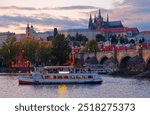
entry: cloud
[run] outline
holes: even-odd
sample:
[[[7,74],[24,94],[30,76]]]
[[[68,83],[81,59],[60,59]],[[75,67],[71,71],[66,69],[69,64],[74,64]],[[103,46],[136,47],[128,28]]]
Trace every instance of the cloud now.
[[[0,24],[1,24],[0,26],[3,27],[14,26],[19,27],[19,26],[15,24],[24,24],[24,25],[28,23],[30,23],[36,26],[47,26],[45,27],[50,26],[50,27],[52,26],[56,26],[60,27],[64,29],[75,28],[85,27],[87,24],[88,23],[87,20],[71,20],[71,19],[66,17],[62,17],[61,19],[49,17],[47,18],[38,19],[33,17],[21,16],[0,16]]]
[[[6,6],[2,7],[1,5],[0,9],[5,10],[10,10],[14,9],[19,10],[38,10],[38,9],[31,7],[23,7],[11,6]]]
[[[35,10],[82,10],[93,9],[97,9],[97,7],[93,6],[83,6],[79,5],[77,6],[73,6],[59,7],[52,8],[48,7],[40,8],[29,7],[25,7],[11,6],[1,6],[0,9],[5,10],[13,10],[11,9],[18,10],[30,10],[28,11]]]
[[[124,0],[123,2],[119,4],[119,7],[116,7],[111,13],[113,14],[110,14],[114,17],[112,18],[119,17],[124,21],[122,22],[124,22],[129,26],[136,26],[141,30],[145,29],[143,28],[148,29],[150,29],[150,27],[146,26],[149,25],[150,14],[149,10],[150,12],[150,1],[148,0]]]
[[[93,6],[82,6],[78,5],[80,6],[72,6],[62,7],[58,7],[52,8],[55,10],[81,10],[94,9],[99,9],[97,7]]]

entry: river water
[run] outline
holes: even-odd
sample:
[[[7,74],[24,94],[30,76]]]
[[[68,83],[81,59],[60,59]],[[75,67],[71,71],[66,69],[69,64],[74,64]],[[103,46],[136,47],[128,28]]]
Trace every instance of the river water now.
[[[95,84],[86,84],[62,85],[18,85],[18,79],[17,81],[18,76],[12,76],[8,75],[10,76],[0,76],[0,97],[3,98],[150,98],[150,80],[146,79],[126,78],[118,77],[114,77],[107,75],[102,75],[103,81],[103,83],[94,85]]]

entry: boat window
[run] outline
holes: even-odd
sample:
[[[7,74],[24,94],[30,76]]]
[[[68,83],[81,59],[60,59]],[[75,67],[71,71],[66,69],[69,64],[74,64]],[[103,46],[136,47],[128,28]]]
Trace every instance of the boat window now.
[[[45,76],[45,79],[53,79],[55,77],[51,76]]]
[[[54,80],[55,79],[58,77],[54,76]]]
[[[78,79],[82,78],[80,76],[76,76],[77,80]]]
[[[49,77],[50,76],[45,76],[45,79],[48,79]]]
[[[58,79],[62,79],[63,77],[62,76],[58,76]]]
[[[64,76],[64,79],[68,79],[68,76]]]
[[[88,78],[93,78],[93,76],[88,76]]]
[[[86,76],[82,76],[82,78],[86,78]]]
[[[75,79],[75,76],[72,76],[69,78],[74,79]]]

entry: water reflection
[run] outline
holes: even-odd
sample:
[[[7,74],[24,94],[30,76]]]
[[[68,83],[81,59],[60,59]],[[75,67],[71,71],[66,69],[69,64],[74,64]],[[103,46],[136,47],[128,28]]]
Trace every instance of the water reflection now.
[[[67,95],[68,92],[68,88],[67,85],[58,85],[58,97],[63,98],[67,98],[68,97],[68,93]]]
[[[111,97],[120,98],[130,98],[134,97],[139,98],[143,97],[146,98],[150,98],[150,80],[144,79],[139,79],[115,77],[104,75],[106,76],[102,76],[103,78],[103,83],[101,84],[74,84],[54,85],[18,85],[18,83],[17,76],[0,76],[0,97],[13,97],[17,98],[17,97],[21,98],[27,97],[34,98],[34,97],[38,98],[42,97],[51,98],[69,98],[67,97],[74,98],[81,98],[79,97],[85,98],[83,97],[90,98],[113,98]]]

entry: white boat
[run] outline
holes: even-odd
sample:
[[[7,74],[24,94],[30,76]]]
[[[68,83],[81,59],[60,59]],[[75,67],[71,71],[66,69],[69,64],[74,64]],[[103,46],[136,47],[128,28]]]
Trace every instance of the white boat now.
[[[85,67],[83,68],[88,69],[86,70],[93,72],[91,73],[105,74],[109,74],[113,72],[113,69],[109,68],[106,68],[105,65],[97,64],[87,64],[83,66]]]
[[[43,71],[42,75],[40,71],[39,73],[37,72],[32,72],[31,76],[27,77],[23,76],[21,76],[18,78],[19,82],[19,84],[68,84],[66,83],[71,84],[78,84],[93,83],[91,84],[97,83],[101,83],[103,81],[101,77],[101,76],[96,73],[80,72],[66,71],[62,70],[62,69],[64,67],[58,67],[61,68],[61,70],[57,73],[50,73],[48,72],[44,73]],[[69,67],[68,69],[70,69]],[[38,74],[35,74],[36,73]]]
[[[109,74],[113,72],[113,70],[109,68],[91,68],[91,72],[97,73],[100,74]]]

